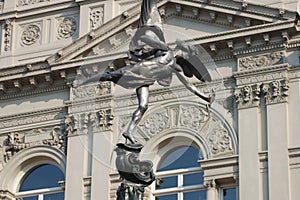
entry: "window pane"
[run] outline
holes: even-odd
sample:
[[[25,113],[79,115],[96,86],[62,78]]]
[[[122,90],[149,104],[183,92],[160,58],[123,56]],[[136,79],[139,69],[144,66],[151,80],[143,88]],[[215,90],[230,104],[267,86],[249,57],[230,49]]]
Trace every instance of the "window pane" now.
[[[34,196],[36,197],[28,197],[17,199],[20,200],[38,200],[38,196]]]
[[[157,185],[157,189],[162,189],[176,187],[178,186],[177,180],[177,176],[172,176],[174,177],[169,177],[161,178],[162,182],[158,187]]]
[[[160,164],[160,168],[159,166],[158,171],[164,171],[178,169],[196,167],[200,167],[199,163],[198,162],[199,159],[203,159],[203,157],[201,153],[199,153],[199,150],[193,147],[189,146],[190,147],[181,147],[172,151],[168,156],[164,158],[164,159]]]
[[[236,188],[229,188],[227,189],[223,189],[223,200],[234,200],[238,199],[236,197]]]
[[[184,193],[183,197],[185,197],[182,199],[187,200],[206,200],[206,191],[195,191],[197,192],[192,192]]]
[[[54,194],[49,194],[44,196],[44,200],[64,200],[64,193],[58,193]]]
[[[171,194],[173,195],[168,195],[156,197],[156,200],[177,200],[177,194]]]
[[[60,187],[60,186],[57,181],[61,181],[64,180],[64,175],[61,170],[57,167],[53,165],[42,165],[37,168],[27,175],[21,186],[19,191],[27,191],[31,190],[47,188],[56,187]]]
[[[204,173],[197,173],[193,174],[188,174],[183,176],[183,185],[186,186],[194,185],[203,184],[204,179],[203,174]]]

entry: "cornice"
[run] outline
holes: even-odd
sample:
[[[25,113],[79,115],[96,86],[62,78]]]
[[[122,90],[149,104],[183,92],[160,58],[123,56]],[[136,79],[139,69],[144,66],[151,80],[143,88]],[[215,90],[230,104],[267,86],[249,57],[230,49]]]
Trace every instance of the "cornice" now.
[[[238,155],[233,155],[235,156],[231,156],[224,158],[220,158],[205,160],[200,160],[199,163],[201,164],[201,168],[204,170],[214,169],[219,168],[228,167],[237,166],[238,164]]]
[[[251,4],[253,3],[247,3],[247,7],[246,8],[242,7],[244,6],[243,2],[239,1],[209,0],[211,1],[203,0],[198,1],[180,0],[170,0],[170,2],[187,5],[195,7],[205,7],[205,9],[220,12],[237,15],[236,14],[238,10],[239,11],[239,15],[243,17],[247,17],[255,19],[259,18],[261,20],[272,22],[276,19],[278,20],[282,20],[290,18],[294,18],[296,16],[295,12],[287,11],[285,9],[285,15],[280,14],[281,9],[271,8],[266,6]]]

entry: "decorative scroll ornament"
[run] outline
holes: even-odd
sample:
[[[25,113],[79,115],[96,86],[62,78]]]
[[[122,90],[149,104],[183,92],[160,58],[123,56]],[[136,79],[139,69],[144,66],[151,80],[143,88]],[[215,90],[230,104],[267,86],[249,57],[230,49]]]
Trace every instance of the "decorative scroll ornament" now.
[[[286,80],[280,80],[276,81],[275,81],[268,83],[270,84],[263,84],[262,89],[263,87],[263,93],[266,99],[266,103],[268,104],[283,103],[287,102],[288,97],[289,95],[288,90],[289,92],[289,88],[288,81]]]
[[[23,149],[33,146],[40,145],[47,145],[55,147],[61,150],[61,151],[65,151],[66,141],[66,137],[61,128],[61,127],[57,126],[56,127],[52,127],[41,129],[35,129],[28,131],[20,133],[19,132],[9,133],[5,139],[4,138],[2,149],[3,147],[3,158],[4,162],[6,162],[11,159],[14,155]]]
[[[104,9],[103,7],[99,7],[97,8],[93,8],[90,13],[90,21],[91,27],[89,28],[94,29],[95,29],[102,25],[104,20]]]
[[[17,6],[19,7],[24,6],[31,5],[43,2],[49,1],[51,0],[18,0]]]
[[[259,105],[260,99],[260,91],[261,93],[260,85],[254,84],[256,85],[248,85],[241,88],[237,88],[235,92],[236,101],[238,105],[238,108],[244,108],[255,107]]]
[[[181,112],[180,121],[181,126],[186,127],[193,129],[197,131],[201,129],[203,125],[203,123],[207,122],[209,115],[207,111],[206,111],[202,108],[194,106],[181,106],[180,109]]]
[[[31,25],[27,25],[24,29],[24,30],[21,36],[21,41],[23,45],[27,45],[28,46],[33,44],[37,42],[39,39],[41,35],[41,31],[39,26],[32,24]]]
[[[233,149],[232,148],[231,138],[230,137],[227,130],[220,124],[217,127],[213,128],[207,139],[210,146],[211,152],[213,155],[214,156],[222,155],[225,154],[229,153],[231,154]]]
[[[58,34],[58,38],[61,39],[66,39],[73,36],[77,29],[77,23],[75,19],[71,17],[65,17],[62,22],[59,24],[57,32]]]
[[[271,53],[262,55],[246,57],[242,58],[239,59],[239,71],[242,71],[256,69],[273,65],[280,64],[284,62],[285,54],[284,52],[273,52]]]
[[[13,25],[11,19],[6,19],[5,24],[4,40],[4,50],[6,51],[10,51],[11,49],[11,45],[12,33]]]

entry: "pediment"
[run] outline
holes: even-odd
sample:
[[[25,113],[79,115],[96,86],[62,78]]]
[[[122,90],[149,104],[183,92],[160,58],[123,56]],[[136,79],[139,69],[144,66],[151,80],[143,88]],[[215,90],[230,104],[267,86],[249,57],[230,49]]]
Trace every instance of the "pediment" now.
[[[227,40],[231,36],[236,37],[233,33],[239,32],[239,30],[246,30],[264,27],[269,24],[280,24],[295,20],[296,13],[286,11],[284,12],[278,9],[232,1],[192,1],[162,0],[158,5],[162,17],[164,21],[163,26],[167,42],[172,44],[176,39],[189,40],[197,40],[203,38],[210,38],[224,34],[228,34]],[[137,5],[121,15],[113,19],[99,28],[94,30],[82,37],[72,44],[62,49],[54,55],[48,58],[47,61],[50,65],[55,63],[59,63],[100,55],[112,54],[120,52],[126,52],[128,49],[128,45],[132,37],[136,30],[138,22],[140,5]]]

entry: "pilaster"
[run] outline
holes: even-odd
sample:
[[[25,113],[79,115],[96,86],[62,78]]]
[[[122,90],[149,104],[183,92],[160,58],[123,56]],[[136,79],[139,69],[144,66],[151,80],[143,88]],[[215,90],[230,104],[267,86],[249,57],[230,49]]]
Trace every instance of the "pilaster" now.
[[[266,98],[267,116],[268,144],[268,162],[269,184],[269,198],[273,200],[290,199],[290,191],[289,187],[290,183],[289,168],[288,139],[289,132],[288,123],[288,103],[287,105],[289,87],[287,80],[275,80],[270,83],[264,87],[265,94]]]

